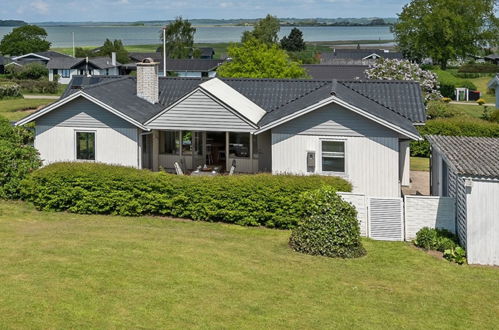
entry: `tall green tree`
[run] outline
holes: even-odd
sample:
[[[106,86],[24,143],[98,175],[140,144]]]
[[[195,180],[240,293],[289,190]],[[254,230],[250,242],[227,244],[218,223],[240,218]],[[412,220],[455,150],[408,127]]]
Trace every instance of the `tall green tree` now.
[[[241,44],[236,44],[229,46],[228,53],[230,60],[221,65],[217,71],[217,75],[221,77],[248,78],[302,78],[307,76],[306,72],[297,62],[293,62],[285,51],[281,49],[277,44],[268,44],[254,38],[250,38]]]
[[[253,31],[244,31],[241,41],[244,43],[250,39],[254,38],[264,43],[271,44],[278,42],[278,33],[280,30],[280,22],[278,18],[269,14],[265,18],[258,21],[255,25]]]
[[[289,36],[285,36],[281,39],[280,43],[282,48],[288,51],[296,52],[298,51],[302,51],[306,49],[306,45],[303,38],[303,34],[302,31],[295,27],[290,32]]]
[[[187,58],[191,55],[193,51],[194,37],[196,30],[188,20],[185,20],[178,16],[175,20],[166,26],[166,53],[169,58]],[[161,41],[163,41],[163,31],[161,31],[160,36]],[[162,46],[160,50],[163,50]]]
[[[15,56],[35,52],[47,51],[50,47],[51,43],[49,41],[45,40],[47,36],[45,29],[35,25],[26,25],[12,29],[11,33],[5,35],[0,43],[0,53]]]
[[[393,30],[395,34],[397,43],[401,50],[408,59],[419,61],[428,57],[445,69],[449,61],[477,54],[481,48],[499,44],[499,20],[495,16],[494,9],[497,4],[497,0],[414,0],[405,6],[399,15],[399,21],[394,26]]]

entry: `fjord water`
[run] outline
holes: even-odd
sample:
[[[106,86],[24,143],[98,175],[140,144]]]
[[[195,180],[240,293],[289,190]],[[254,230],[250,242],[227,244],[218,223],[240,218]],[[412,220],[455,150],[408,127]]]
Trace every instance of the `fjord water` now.
[[[68,47],[72,46],[72,34],[74,31],[75,37],[75,44],[78,46],[94,46],[103,44],[106,38],[113,39],[120,39],[127,45],[131,45],[152,44],[159,43],[160,26],[78,26],[73,25],[69,26],[44,26],[48,34],[48,40],[52,43],[52,47]],[[305,41],[330,41],[353,40],[392,40],[393,36],[388,26],[356,26],[354,27],[299,27],[303,32]],[[196,28],[195,43],[235,42],[239,41],[243,32],[253,28],[248,26],[201,26]],[[0,27],[0,38],[11,31],[14,27]],[[280,38],[289,33],[292,27],[282,27],[279,36]]]

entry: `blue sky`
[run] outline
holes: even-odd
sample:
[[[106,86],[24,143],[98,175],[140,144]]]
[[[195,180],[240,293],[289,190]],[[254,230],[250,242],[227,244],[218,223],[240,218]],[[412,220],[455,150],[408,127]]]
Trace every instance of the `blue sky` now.
[[[0,9],[0,19],[20,19],[30,22],[53,21],[125,21],[170,19],[180,15],[186,18],[249,18],[262,17],[269,13],[282,17],[297,17],[301,18],[314,17],[394,17],[409,0],[247,0],[106,0],[21,0],[13,1],[3,0]]]

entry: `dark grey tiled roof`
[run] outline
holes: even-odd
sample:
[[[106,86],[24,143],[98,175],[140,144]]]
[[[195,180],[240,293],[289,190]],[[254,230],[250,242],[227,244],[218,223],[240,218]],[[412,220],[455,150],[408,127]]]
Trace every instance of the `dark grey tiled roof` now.
[[[70,69],[80,64],[85,62],[87,60],[84,58],[62,57],[55,57],[50,60],[47,64],[47,69]],[[120,66],[121,64],[117,62],[116,65],[111,65],[111,57],[94,57],[89,59],[89,63],[100,69],[112,68],[113,67]]]
[[[305,69],[312,79],[327,80],[337,79],[341,80],[366,79],[365,71],[370,67],[362,65],[339,65],[317,64],[310,64],[301,66]]]
[[[166,62],[167,67],[167,71],[173,71],[177,72],[188,71],[203,72],[214,71],[218,66],[224,62],[224,60],[214,59],[170,59],[168,58]],[[142,53],[138,52],[132,52],[128,54],[132,61],[140,62],[147,58],[151,58],[155,61],[159,63],[159,69],[162,70],[163,68],[163,58],[160,52],[155,52]]]
[[[35,54],[49,58],[62,57],[71,57],[71,56],[61,53],[54,51],[45,51],[43,52],[36,52]]]
[[[321,58],[325,61],[337,59],[343,59],[360,60],[364,58],[373,54],[377,54],[381,57],[391,59],[403,59],[402,53],[396,52],[386,52],[382,50],[376,49],[363,49],[359,50],[355,49],[337,49],[333,52],[324,52],[320,54]]]
[[[1,56],[0,54],[0,65],[4,65],[10,63],[11,61],[9,57]]]
[[[222,80],[227,84],[268,112],[260,122],[261,127],[329,97],[333,93],[346,102],[362,109],[378,117],[418,135],[412,123],[414,112],[406,109],[420,109],[423,113],[417,114],[417,118],[424,117],[424,108],[420,94],[407,92],[409,87],[419,86],[415,83],[408,83],[389,82],[387,89],[392,88],[391,94],[401,94],[402,101],[393,103],[393,108],[388,107],[375,98],[381,98],[378,94],[368,95],[371,90],[378,92],[377,88],[368,88],[362,94],[350,86],[352,81],[311,80],[259,79],[228,78]],[[186,78],[160,77],[159,82],[159,104],[152,105],[136,97],[136,78],[127,76],[123,77],[75,77],[63,96],[63,98],[80,89],[109,105],[121,111],[132,118],[143,123],[196,88],[208,78]],[[359,83],[376,87],[377,82],[364,81]],[[419,102],[422,106],[411,108],[407,104],[415,104]]]
[[[479,176],[499,178],[499,138],[472,137],[442,136],[428,136],[426,137],[433,147],[437,149],[457,172],[457,174],[464,175]]]

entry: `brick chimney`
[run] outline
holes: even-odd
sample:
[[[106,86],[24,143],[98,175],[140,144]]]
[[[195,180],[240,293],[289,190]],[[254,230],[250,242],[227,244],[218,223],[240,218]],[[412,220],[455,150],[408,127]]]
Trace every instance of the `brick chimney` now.
[[[137,64],[137,96],[146,100],[151,103],[158,103],[159,99],[159,90],[158,67],[158,63],[153,61],[151,58],[146,58],[141,62]]]

